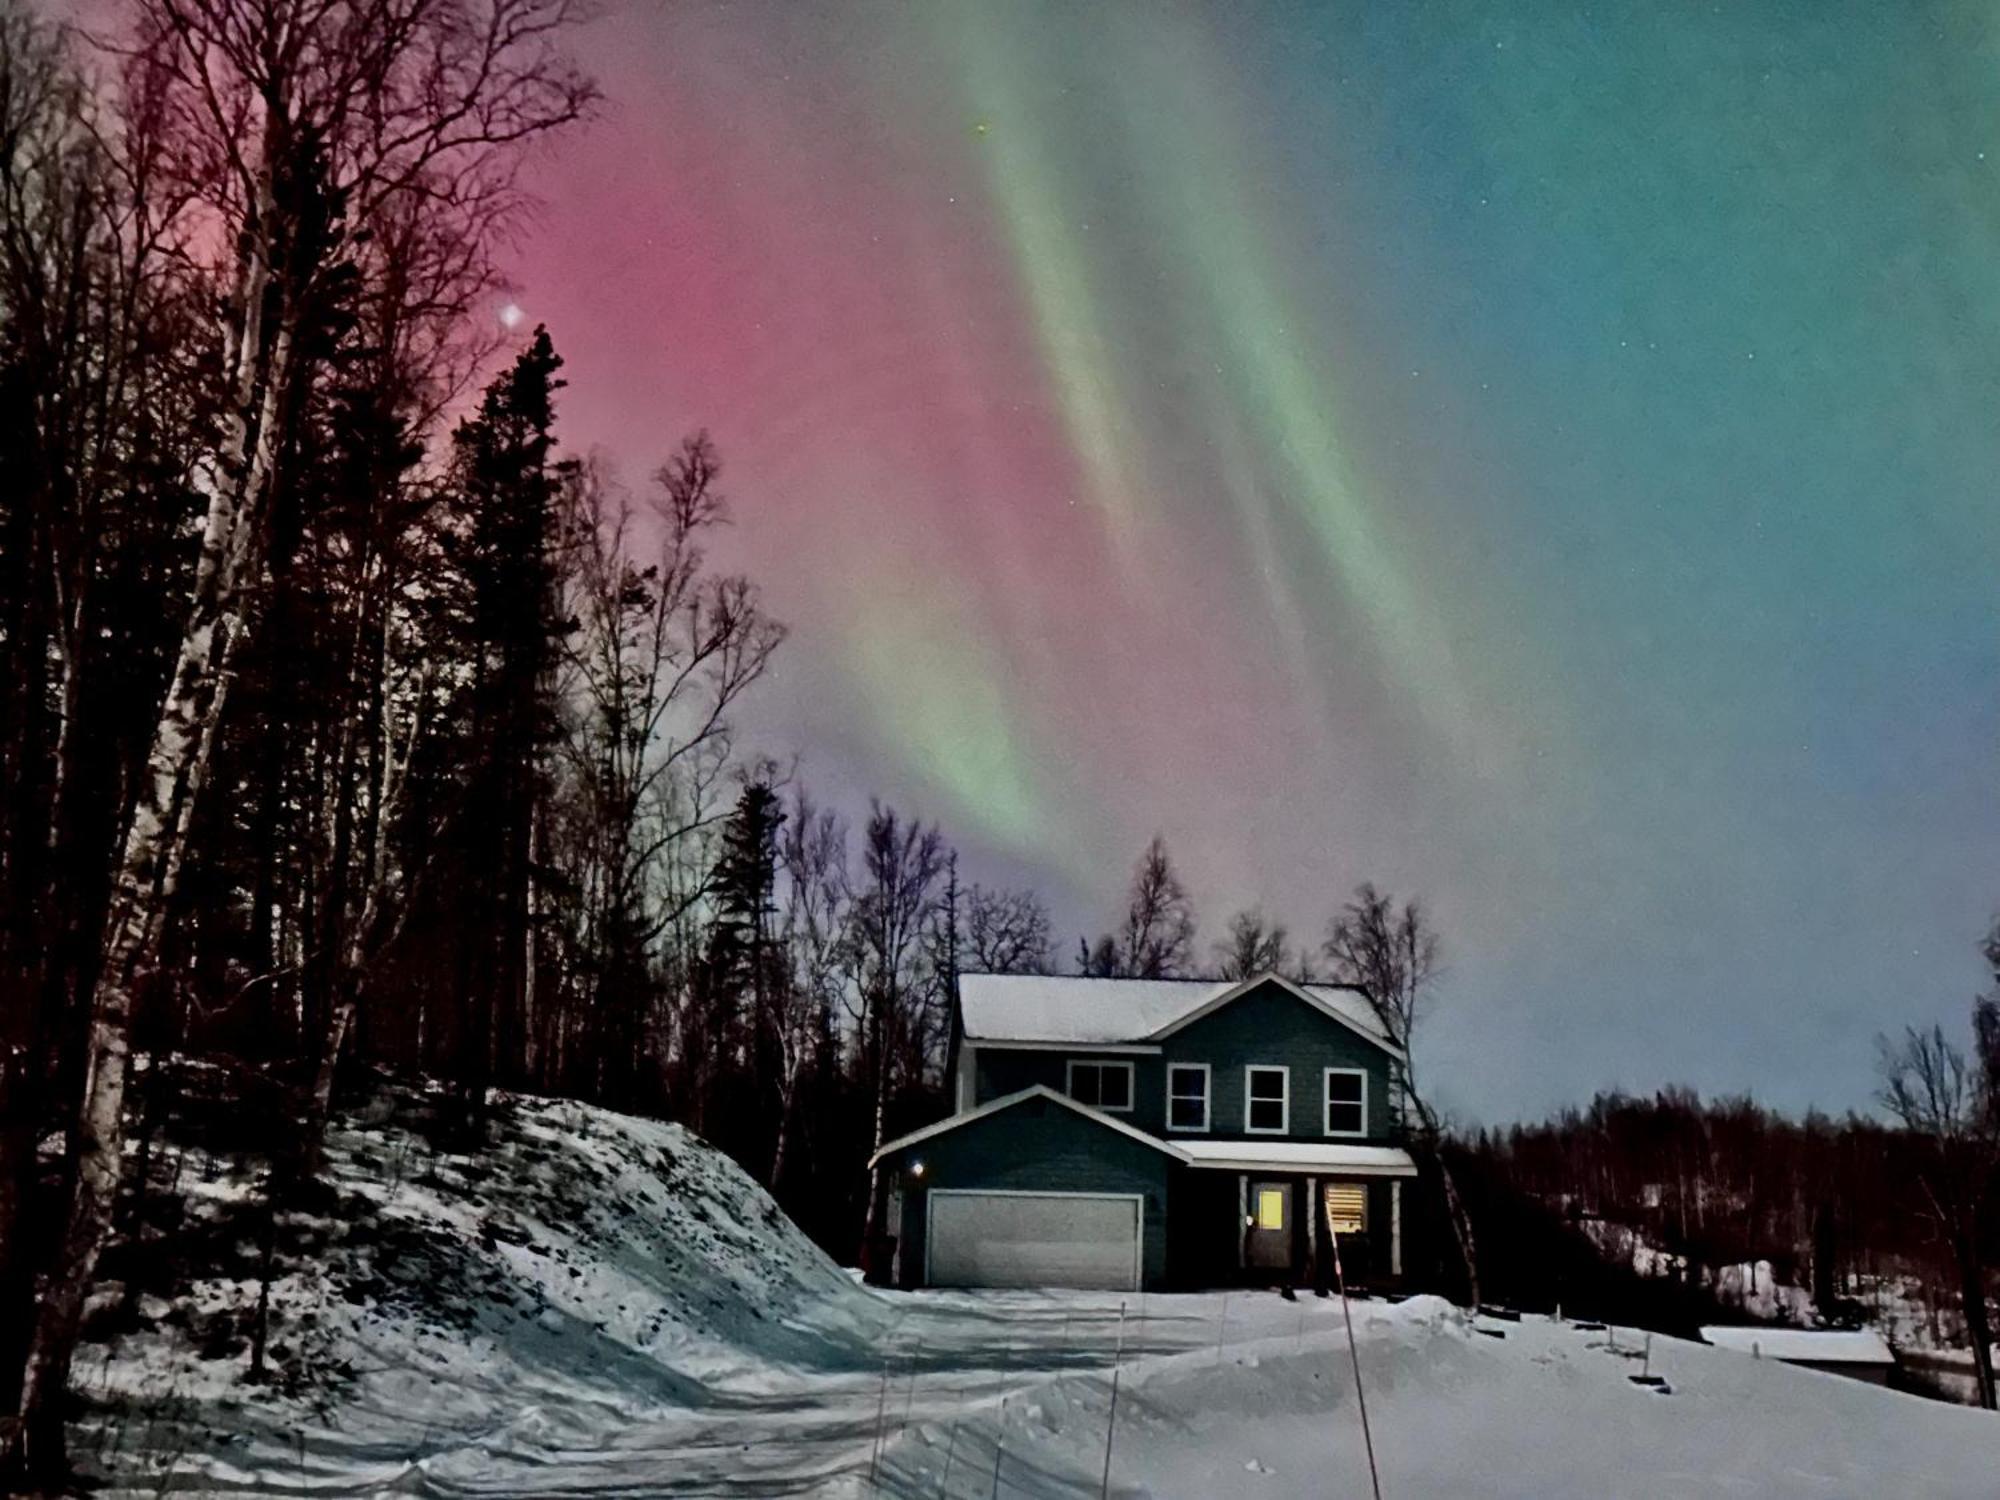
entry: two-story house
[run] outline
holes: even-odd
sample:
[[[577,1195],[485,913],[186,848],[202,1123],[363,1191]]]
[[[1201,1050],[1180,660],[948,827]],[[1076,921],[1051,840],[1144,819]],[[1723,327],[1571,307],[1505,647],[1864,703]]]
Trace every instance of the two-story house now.
[[[875,1158],[890,1182],[897,1283],[906,1286],[1061,1286],[1124,1289],[1308,1282],[1325,1262],[1329,1231],[1337,1231],[1346,1274],[1380,1281],[1402,1274],[1402,1184],[1417,1172],[1403,1144],[1402,1058],[1364,994],[1341,986],[1296,984],[1272,973],[1240,982],[966,974],[960,978],[948,1062],[956,1112],[938,1123],[885,1144]]]

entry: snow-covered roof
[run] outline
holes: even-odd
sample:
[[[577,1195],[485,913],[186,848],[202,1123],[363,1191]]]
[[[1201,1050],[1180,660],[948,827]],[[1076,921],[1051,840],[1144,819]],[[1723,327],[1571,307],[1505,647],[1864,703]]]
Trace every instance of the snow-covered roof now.
[[[1399,1148],[1331,1142],[1263,1142],[1243,1140],[1199,1140],[1177,1139],[1172,1142],[1194,1166],[1245,1171],[1323,1171],[1358,1177],[1414,1177],[1418,1171],[1409,1153]]]
[[[1371,1003],[1360,991],[1339,985],[1301,985],[1269,973],[1247,981],[1115,979],[1069,976],[964,974],[957,981],[966,1037],[971,1041],[1089,1045],[1131,1044],[1152,1041],[1262,983],[1276,982],[1395,1055],[1401,1052],[1390,1041]]]
[[[1786,1362],[1801,1362],[1880,1365],[1894,1364],[1894,1354],[1874,1330],[1814,1330],[1745,1326],[1715,1326],[1700,1328],[1701,1337],[1710,1345]]]

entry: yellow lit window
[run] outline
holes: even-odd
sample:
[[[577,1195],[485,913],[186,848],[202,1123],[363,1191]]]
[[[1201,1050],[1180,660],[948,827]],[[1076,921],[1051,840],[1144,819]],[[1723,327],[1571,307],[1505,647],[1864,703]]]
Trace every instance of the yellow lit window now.
[[[1366,1189],[1358,1184],[1330,1184],[1324,1189],[1328,1218],[1334,1232],[1342,1234],[1355,1234],[1365,1231]]]
[[[1268,1230],[1282,1230],[1285,1226],[1285,1194],[1282,1189],[1260,1189],[1257,1196],[1256,1224],[1258,1228]]]

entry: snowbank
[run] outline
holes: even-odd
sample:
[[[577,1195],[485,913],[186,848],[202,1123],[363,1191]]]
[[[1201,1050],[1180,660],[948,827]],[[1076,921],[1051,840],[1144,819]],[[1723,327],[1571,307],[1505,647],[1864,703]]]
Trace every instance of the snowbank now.
[[[324,1253],[272,1286],[272,1386],[248,1386],[241,1343],[195,1333],[248,1315],[259,1290],[254,1276],[202,1281],[182,1306],[145,1305],[146,1327],[84,1361],[83,1384],[95,1410],[79,1450],[132,1492],[152,1493],[169,1472],[176,1491],[224,1493],[554,1492],[539,1475],[565,1451],[590,1469],[620,1432],[667,1413],[704,1414],[756,1401],[782,1372],[863,1371],[898,1311],[831,1263],[732,1162],[679,1127],[543,1099],[502,1098],[491,1146],[477,1155],[443,1154],[395,1122],[340,1125],[329,1141],[329,1174],[343,1213],[322,1227]],[[191,1173],[190,1208],[242,1200],[248,1186],[213,1169]]]
[[[2000,1423],[1991,1416],[1678,1340],[1652,1339],[1649,1371],[1666,1379],[1663,1391],[1636,1384],[1644,1334],[1589,1332],[1540,1318],[1476,1329],[1434,1301],[1362,1305],[1356,1311],[1362,1377],[1384,1495],[1534,1497],[1538,1500],[1663,1500],[1733,1494],[1767,1497],[1991,1497]],[[1306,1331],[1134,1362],[1120,1376],[1110,1493],[1125,1497],[1235,1497],[1283,1500],[1369,1493],[1367,1462],[1348,1351],[1337,1317],[1320,1307],[1307,1310]],[[1017,1499],[1097,1494],[1103,1467],[1111,1382],[1097,1373],[1060,1379],[916,1431],[885,1454],[879,1486],[851,1481],[847,1495],[988,1497],[998,1463],[1000,1494]]]
[[[255,1303],[255,1277],[214,1277],[85,1364],[93,1411],[78,1449],[95,1454],[111,1495],[707,1496],[990,1497],[1017,1499],[1098,1494],[1114,1364],[1120,1384],[1110,1488],[1125,1500],[1366,1494],[1356,1394],[1338,1301],[1247,1293],[1175,1296],[1072,1293],[875,1293],[826,1260],[735,1166],[681,1129],[570,1105],[517,1098],[500,1108],[493,1147],[475,1158],[440,1153],[393,1119],[344,1126],[332,1139],[331,1182],[346,1215],[311,1227],[319,1251],[273,1287],[273,1385],[246,1386],[243,1349],[211,1333]],[[1388,1496],[1567,1496],[1992,1496],[1995,1417],[1689,1343],[1654,1339],[1650,1361],[1671,1395],[1632,1384],[1643,1336],[1540,1321],[1476,1325],[1434,1299],[1355,1305],[1363,1382]],[[184,1189],[192,1212],[242,1210],[247,1185],[197,1162]]]

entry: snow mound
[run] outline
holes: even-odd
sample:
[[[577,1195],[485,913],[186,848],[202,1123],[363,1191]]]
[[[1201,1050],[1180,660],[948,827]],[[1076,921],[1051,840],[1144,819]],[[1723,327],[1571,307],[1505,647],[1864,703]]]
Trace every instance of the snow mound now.
[[[119,1492],[236,1493],[459,1493],[464,1488],[552,1494],[526,1475],[555,1452],[602,1447],[616,1431],[669,1413],[709,1413],[757,1399],[779,1373],[860,1369],[896,1310],[833,1264],[734,1163],[682,1128],[565,1102],[506,1095],[496,1105],[489,1145],[472,1155],[439,1151],[391,1105],[376,1122],[339,1121],[329,1140],[325,1221],[290,1227],[314,1247],[271,1285],[270,1384],[247,1384],[247,1342],[214,1330],[248,1327],[260,1288],[254,1274],[201,1279],[170,1305],[142,1298],[141,1325],[83,1364],[83,1387],[94,1412],[80,1447]],[[186,1187],[190,1213],[242,1206],[254,1185],[214,1167]]]
[[[1384,1495],[1663,1500],[1733,1494],[1801,1500],[1873,1494],[1979,1500],[1994,1494],[1995,1417],[1678,1339],[1651,1338],[1649,1366],[1661,1389],[1636,1381],[1645,1334],[1621,1328],[1616,1341],[1535,1315],[1491,1330],[1429,1300],[1356,1305],[1354,1331],[1376,1462]],[[1129,1360],[1121,1372],[1114,1422],[1108,1371],[1080,1372],[917,1428],[886,1452],[877,1484],[854,1480],[843,1493],[858,1500],[879,1495],[1052,1500],[1100,1492],[1110,1434],[1109,1493],[1131,1500],[1211,1500],[1218,1495],[1290,1500],[1370,1493],[1369,1458],[1339,1305],[1278,1312],[1273,1298],[1252,1308],[1244,1341]]]

